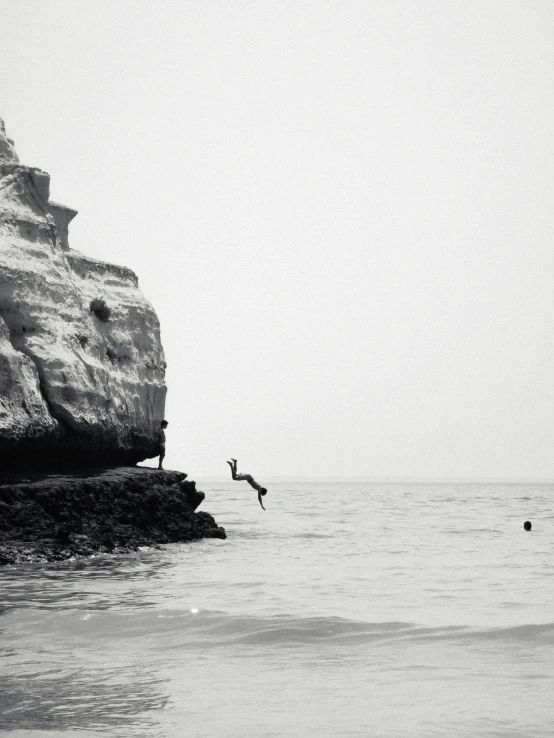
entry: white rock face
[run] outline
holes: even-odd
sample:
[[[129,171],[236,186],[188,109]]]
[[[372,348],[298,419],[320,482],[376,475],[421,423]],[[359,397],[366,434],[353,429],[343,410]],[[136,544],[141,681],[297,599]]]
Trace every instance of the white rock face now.
[[[165,365],[157,316],[138,288],[138,280],[131,270],[86,257],[68,247],[67,226],[77,212],[49,200],[49,174],[20,164],[0,120],[0,461],[3,465],[88,464],[134,463],[157,454],[156,432],[164,415],[166,389],[164,381]]]

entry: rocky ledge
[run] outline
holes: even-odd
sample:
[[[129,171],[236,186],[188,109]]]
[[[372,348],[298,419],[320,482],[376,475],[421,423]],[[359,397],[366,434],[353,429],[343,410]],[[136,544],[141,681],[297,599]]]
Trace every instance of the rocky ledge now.
[[[141,546],[188,541],[204,538],[226,538],[225,532],[207,512],[194,512],[204,498],[204,493],[197,491],[194,481],[187,481],[183,472],[162,471],[141,467],[123,467],[70,474],[13,473],[0,475],[0,564],[8,564],[59,561],[78,556],[89,556],[95,553],[122,553],[136,550]]]

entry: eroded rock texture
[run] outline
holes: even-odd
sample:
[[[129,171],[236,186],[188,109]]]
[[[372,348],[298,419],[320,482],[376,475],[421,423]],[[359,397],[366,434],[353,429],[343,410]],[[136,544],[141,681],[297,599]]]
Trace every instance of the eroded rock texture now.
[[[131,270],[86,257],[68,247],[68,225],[77,212],[49,200],[49,174],[21,164],[0,120],[0,466],[9,467],[129,464],[157,455],[156,431],[164,414],[166,389],[164,381],[165,365],[157,316],[138,288],[137,278]]]
[[[0,473],[0,564],[37,563],[100,553],[121,553],[135,550],[141,546],[196,540],[202,538],[226,538],[225,532],[208,513],[195,511],[204,498],[204,493],[196,489],[195,482],[186,480],[184,473],[133,467],[70,474]]]

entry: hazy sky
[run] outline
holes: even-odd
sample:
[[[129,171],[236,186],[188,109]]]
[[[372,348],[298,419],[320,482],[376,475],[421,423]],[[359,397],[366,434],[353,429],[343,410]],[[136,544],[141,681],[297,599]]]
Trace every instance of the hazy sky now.
[[[549,0],[316,0],[272,1],[151,0],[0,0],[0,114],[23,162],[51,173],[53,198],[80,211],[70,229],[71,246],[95,257],[131,266],[160,317],[168,367],[168,468],[180,468],[194,476],[227,474],[225,459],[234,455],[259,480],[276,475],[357,475],[398,477],[554,477],[554,184],[554,4]]]

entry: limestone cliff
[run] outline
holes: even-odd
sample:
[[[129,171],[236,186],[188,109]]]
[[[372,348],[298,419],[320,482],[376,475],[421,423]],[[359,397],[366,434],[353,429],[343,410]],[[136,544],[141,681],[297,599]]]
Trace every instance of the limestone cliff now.
[[[49,200],[49,174],[20,163],[0,119],[0,466],[5,467],[56,465],[132,464],[157,454],[156,431],[164,415],[166,387],[164,381],[165,365],[157,316],[138,288],[137,278],[131,270],[86,257],[68,247],[68,225],[77,212]]]

